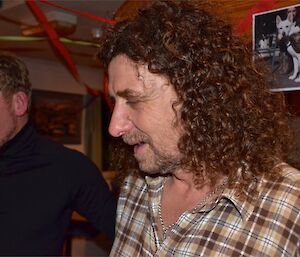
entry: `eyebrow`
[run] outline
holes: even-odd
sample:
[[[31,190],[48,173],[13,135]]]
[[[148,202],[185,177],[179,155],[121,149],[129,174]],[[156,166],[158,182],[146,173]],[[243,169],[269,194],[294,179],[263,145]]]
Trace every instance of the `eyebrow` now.
[[[129,89],[124,89],[126,90],[119,91],[115,94],[118,96],[126,99],[133,98],[141,98],[142,96],[143,95],[139,92],[137,92],[133,90]]]

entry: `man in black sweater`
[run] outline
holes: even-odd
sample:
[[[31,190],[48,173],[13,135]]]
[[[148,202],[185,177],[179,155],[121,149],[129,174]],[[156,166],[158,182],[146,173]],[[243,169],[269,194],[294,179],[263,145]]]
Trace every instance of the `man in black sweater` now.
[[[106,234],[108,238],[113,239],[115,222],[116,200],[96,166],[83,154],[52,142],[38,135],[29,120],[28,114],[31,92],[31,85],[28,75],[28,71],[23,62],[11,55],[0,53],[0,255],[60,255],[69,225],[73,209],[87,218],[97,229]]]

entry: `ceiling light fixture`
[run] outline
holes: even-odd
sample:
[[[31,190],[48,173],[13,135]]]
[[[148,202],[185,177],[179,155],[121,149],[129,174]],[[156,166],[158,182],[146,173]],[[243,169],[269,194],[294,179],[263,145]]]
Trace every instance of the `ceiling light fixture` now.
[[[45,12],[45,14],[49,22],[56,31],[60,36],[67,36],[72,34],[75,32],[77,23],[77,17],[71,14],[59,11],[48,11],[50,12]],[[30,25],[22,25],[21,27],[21,31],[24,36],[45,36],[46,34],[43,26],[40,24],[32,17],[32,18],[22,21],[26,24],[32,24]]]

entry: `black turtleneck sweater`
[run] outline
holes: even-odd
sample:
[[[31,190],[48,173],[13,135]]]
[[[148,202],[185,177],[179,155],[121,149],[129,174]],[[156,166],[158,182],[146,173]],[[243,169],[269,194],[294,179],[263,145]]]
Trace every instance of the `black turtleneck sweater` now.
[[[114,236],[116,201],[96,166],[83,154],[54,143],[38,135],[29,122],[15,137],[0,149],[0,255],[60,255],[72,212],[74,210],[86,217],[94,226],[111,238]]]

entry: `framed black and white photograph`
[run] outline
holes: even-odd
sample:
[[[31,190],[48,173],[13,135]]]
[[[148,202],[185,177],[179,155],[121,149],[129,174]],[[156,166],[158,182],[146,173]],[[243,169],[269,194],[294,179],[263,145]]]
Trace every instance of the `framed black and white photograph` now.
[[[288,6],[284,8],[269,11],[253,15],[253,50],[255,51],[257,58],[263,58],[272,71],[276,76],[278,80],[278,85],[271,90],[274,91],[287,91],[300,90],[300,4],[298,5]]]

